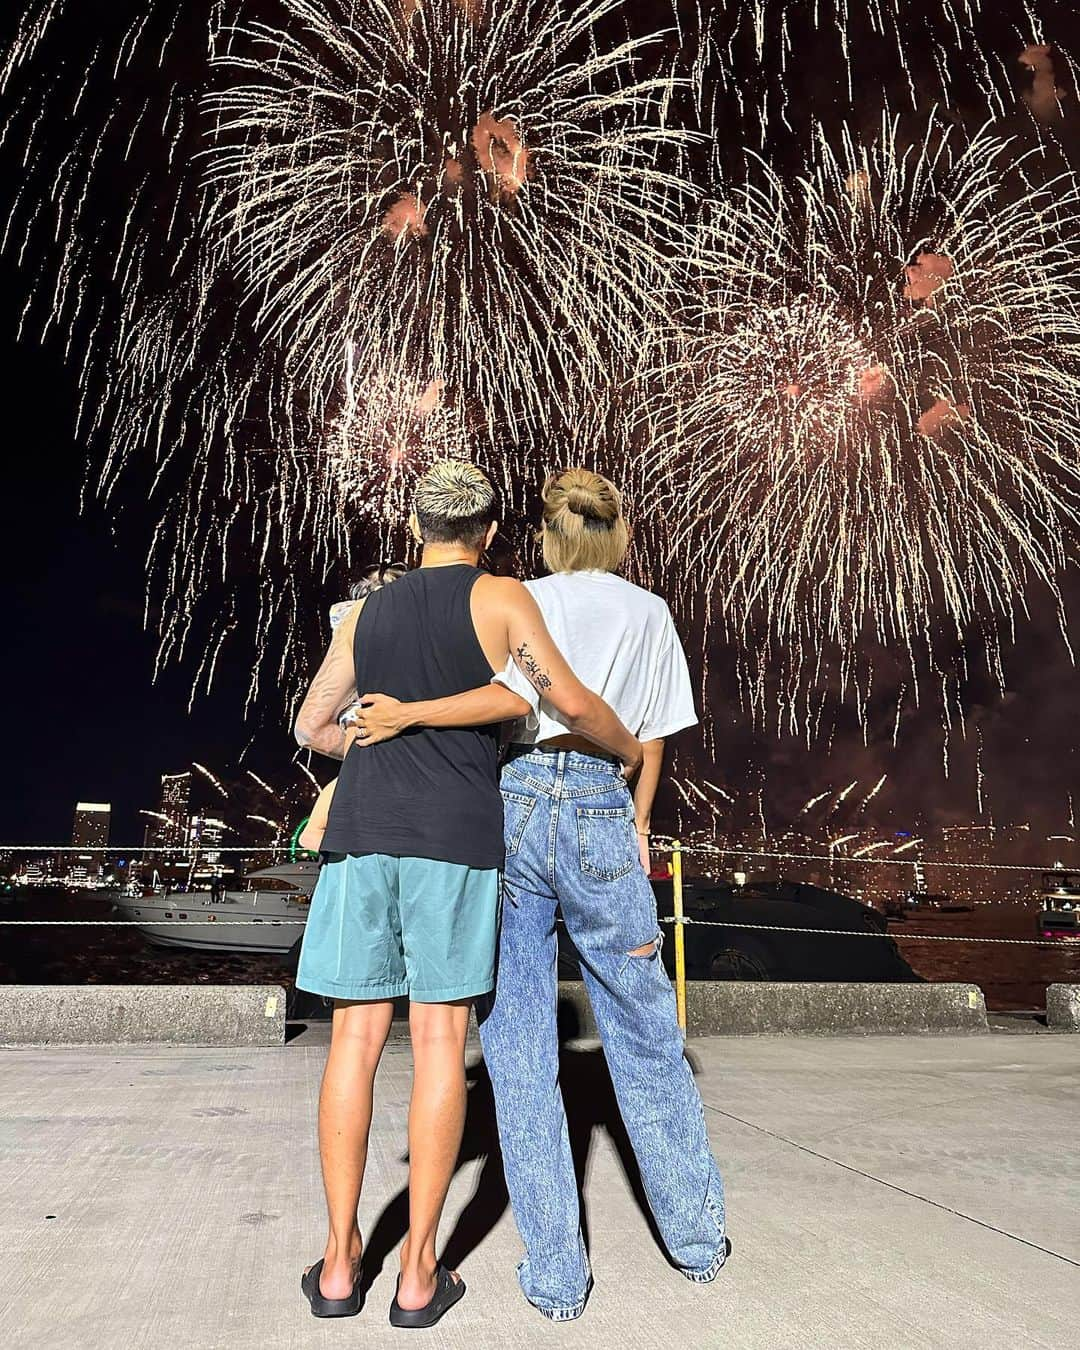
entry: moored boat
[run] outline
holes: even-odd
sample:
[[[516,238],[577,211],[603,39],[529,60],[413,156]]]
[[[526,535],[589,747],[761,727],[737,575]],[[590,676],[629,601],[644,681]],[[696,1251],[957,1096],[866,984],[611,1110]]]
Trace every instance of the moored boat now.
[[[151,944],[189,949],[260,953],[287,953],[302,934],[319,869],[317,862],[304,860],[259,869],[249,874],[238,887],[200,891],[123,894],[117,899],[116,908],[132,920]]]
[[[1041,890],[1041,907],[1037,917],[1037,930],[1040,938],[1065,941],[1080,941],[1080,873],[1061,871],[1043,872]]]

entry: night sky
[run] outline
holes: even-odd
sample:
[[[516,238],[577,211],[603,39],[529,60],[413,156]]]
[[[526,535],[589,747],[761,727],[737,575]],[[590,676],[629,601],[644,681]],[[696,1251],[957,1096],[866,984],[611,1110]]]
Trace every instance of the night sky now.
[[[152,683],[156,637],[143,629],[145,514],[138,501],[124,501],[120,514],[107,513],[95,502],[80,513],[79,503],[84,464],[71,435],[70,376],[52,351],[6,341],[0,347],[7,429],[4,526],[0,534],[4,588],[4,656],[0,673],[6,726],[1,784],[4,842],[64,842],[70,835],[72,809],[77,799],[114,802],[113,838],[124,845],[142,840],[135,813],[142,806],[156,806],[158,775],[185,769],[192,758],[212,766],[236,759],[252,735],[241,719],[246,674],[227,668],[218,694],[187,711],[188,672],[172,667]],[[280,750],[287,759],[291,747],[283,724]]]
[[[90,495],[83,510],[79,498],[96,465],[73,437],[74,374],[55,335],[42,347],[34,335],[17,344],[14,333],[26,292],[26,277],[0,258],[0,381],[6,436],[2,553],[4,653],[0,694],[5,712],[0,843],[63,842],[70,836],[72,806],[78,798],[114,802],[113,841],[134,844],[142,837],[136,810],[155,804],[158,777],[197,760],[220,770],[241,760],[270,777],[287,768],[294,750],[282,701],[270,690],[245,722],[243,703],[250,673],[235,643],[211,696],[201,695],[189,714],[190,667],[174,666],[152,681],[156,636],[143,628],[144,556],[158,507],[145,505],[146,484],[129,480],[107,508]],[[716,766],[691,735],[680,741],[679,767],[744,791],[764,783],[773,823],[790,821],[808,795],[858,779],[867,787],[885,771],[891,778],[875,805],[875,823],[897,829],[975,819],[977,754],[980,737],[985,818],[1001,823],[1028,819],[1045,833],[1066,828],[1066,798],[1076,776],[1078,679],[1050,612],[1036,598],[1031,623],[1019,629],[1016,648],[1006,654],[1009,690],[1003,700],[989,682],[975,682],[966,690],[966,739],[956,727],[949,737],[949,776],[943,772],[943,731],[937,704],[906,718],[894,750],[891,719],[884,714],[868,727],[868,746],[853,718],[841,717],[829,742],[809,747],[793,738],[780,741],[755,733],[719,682],[715,693]],[[72,32],[69,58],[74,68],[86,50],[84,33]],[[1080,612],[1080,585],[1068,584],[1073,613]],[[319,611],[339,595],[311,598]]]

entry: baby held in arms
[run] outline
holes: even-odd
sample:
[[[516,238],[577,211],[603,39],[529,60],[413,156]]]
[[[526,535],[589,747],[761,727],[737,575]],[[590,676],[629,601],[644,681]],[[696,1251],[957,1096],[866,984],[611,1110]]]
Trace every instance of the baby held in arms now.
[[[331,629],[336,629],[357,602],[401,576],[406,569],[398,564],[380,565],[366,570],[358,581],[352,586],[349,600],[334,603],[329,612]],[[311,813],[298,841],[303,849],[317,853],[320,849],[327,825],[337,781],[336,777],[321,790],[312,808]],[[345,731],[344,755],[347,755],[357,735],[357,728],[354,722],[355,708],[349,708],[338,719]]]

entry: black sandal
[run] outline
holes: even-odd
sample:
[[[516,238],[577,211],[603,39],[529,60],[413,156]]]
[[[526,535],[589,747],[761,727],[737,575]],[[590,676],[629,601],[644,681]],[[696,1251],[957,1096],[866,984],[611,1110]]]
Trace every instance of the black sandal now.
[[[319,1281],[324,1262],[321,1258],[302,1276],[301,1287],[310,1304],[312,1315],[322,1318],[349,1317],[360,1313],[363,1301],[360,1276],[358,1272],[351,1292],[347,1297],[340,1299],[330,1299],[321,1294]]]
[[[466,1289],[465,1282],[459,1278],[456,1282],[448,1270],[440,1264],[436,1269],[436,1286],[431,1301],[422,1308],[411,1310],[401,1309],[396,1294],[390,1308],[389,1319],[391,1325],[398,1328],[431,1328],[464,1296]],[[397,1282],[400,1288],[400,1275]]]

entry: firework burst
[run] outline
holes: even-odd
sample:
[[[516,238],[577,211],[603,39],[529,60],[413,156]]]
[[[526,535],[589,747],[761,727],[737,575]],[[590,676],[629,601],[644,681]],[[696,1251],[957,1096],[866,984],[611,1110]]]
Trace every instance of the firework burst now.
[[[675,170],[689,136],[663,124],[673,78],[645,71],[659,35],[598,46],[597,27],[621,10],[624,0],[588,0],[563,15],[556,4],[524,0],[494,5],[428,0],[406,5],[280,0],[281,26],[239,22],[220,36],[206,104],[210,130],[204,165],[206,246],[215,266],[239,284],[261,338],[280,349],[282,374],[302,418],[336,422],[337,464],[343,424],[355,420],[357,383],[402,390],[398,421],[417,400],[403,385],[436,381],[448,398],[467,398],[474,413],[471,439],[518,447],[565,421],[572,405],[596,398],[639,337],[644,317],[655,311],[657,278],[690,185]],[[436,410],[426,429],[446,435]]]
[[[895,126],[886,124],[873,147],[821,145],[807,174],[794,189],[762,166],[755,185],[734,194],[708,227],[702,299],[685,312],[686,327],[662,342],[652,381],[669,395],[651,428],[661,495],[690,505],[670,550],[681,566],[708,579],[706,604],[747,655],[751,700],[761,696],[765,674],[788,691],[784,713],[799,724],[814,704],[806,690],[823,678],[839,680],[841,693],[868,687],[870,672],[860,664],[875,647],[903,655],[916,687],[976,627],[998,674],[1001,638],[1025,610],[1030,586],[1042,586],[1056,601],[1080,507],[1077,409],[1080,402],[1080,191],[1071,174],[1031,184],[1032,155],[1016,157],[1010,143],[980,134],[964,147],[937,131],[908,150],[896,150]]]
[[[1056,126],[1074,102],[1076,83],[1073,59],[1065,46],[1076,27],[1068,0],[1019,1],[945,0],[933,6],[916,6],[901,0],[874,0],[856,5],[850,0],[747,0],[709,8],[706,21],[706,58],[712,79],[701,87],[708,91],[706,121],[715,126],[736,119],[743,133],[738,144],[771,152],[784,146],[804,146],[807,121],[823,126],[831,137],[846,123],[871,124],[884,103],[893,113],[921,117],[926,108],[935,104],[996,120],[1014,117]]]
[[[467,455],[484,464],[514,505],[533,487],[561,430],[570,444],[658,311],[659,279],[695,192],[683,167],[693,136],[673,126],[669,104],[678,85],[662,31],[629,36],[626,0],[370,3],[276,0],[259,5],[207,3],[206,63],[189,59],[196,20],[153,3],[131,28],[93,52],[77,102],[149,56],[178,77],[157,79],[129,120],[113,101],[105,128],[80,127],[48,192],[18,191],[3,242],[20,260],[60,250],[53,275],[44,267],[24,320],[40,305],[43,329],[64,327],[82,360],[80,437],[103,447],[102,495],[140,474],[163,514],[151,548],[151,611],[161,616],[162,662],[201,650],[193,693],[213,680],[225,642],[248,627],[240,595],[255,581],[262,603],[255,625],[253,698],[261,680],[294,688],[306,608],[370,541],[354,524],[391,534],[415,477],[438,455]],[[59,0],[20,25],[3,79],[24,71],[65,11]],[[47,103],[41,117],[24,98],[7,126],[23,123],[31,163],[67,128]],[[98,209],[120,167],[134,182],[121,219]],[[203,641],[206,595],[214,611],[210,640]]]
[[[982,135],[966,149],[938,131],[906,151],[890,118],[875,149],[840,130],[854,109],[904,108],[905,126],[932,101],[1052,125],[1051,143],[1076,99],[1059,0],[1016,7],[1015,23],[979,0],[950,0],[920,15],[892,0],[857,9],[846,0],[758,0],[708,9],[709,38],[687,24],[642,34],[640,9],[625,0],[193,0],[144,0],[123,30],[121,10],[44,0],[26,6],[0,67],[13,110],[1,133],[16,186],[0,244],[36,277],[22,330],[59,331],[80,371],[80,434],[106,500],[149,498],[162,517],[152,545],[150,614],[161,624],[161,661],[199,652],[193,695],[212,680],[228,640],[258,682],[294,692],[328,594],[341,595],[353,552],[400,520],[413,478],[439,455],[477,458],[515,505],[553,464],[579,458],[625,481],[640,510],[635,554],[676,600],[692,589],[734,642],[747,704],[803,729],[821,717],[823,685],[864,705],[876,654],[901,654],[914,692],[946,677],[949,653],[974,624],[997,670],[1001,640],[1037,587],[1055,600],[1076,514],[1076,185],[1046,178],[1047,156]],[[60,22],[84,24],[89,58],[79,87],[42,99],[39,62]],[[692,98],[728,175],[704,230],[687,226],[710,166],[681,121]],[[767,149],[742,190],[729,187],[749,145]],[[801,181],[780,171],[810,138],[819,144]],[[633,385],[625,368],[642,352],[647,374]]]

